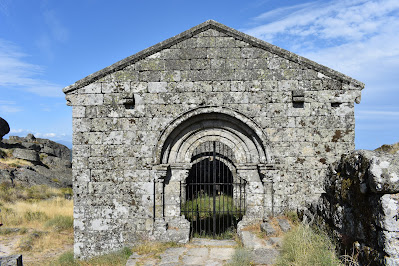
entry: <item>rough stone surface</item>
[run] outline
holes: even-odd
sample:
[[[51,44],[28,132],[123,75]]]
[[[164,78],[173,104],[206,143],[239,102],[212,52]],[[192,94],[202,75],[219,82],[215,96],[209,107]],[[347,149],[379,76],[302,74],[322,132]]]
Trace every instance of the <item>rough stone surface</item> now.
[[[39,154],[36,152],[32,150],[23,149],[15,148],[13,152],[13,156],[16,158],[25,160],[30,161],[35,163],[40,161]]]
[[[279,254],[279,251],[275,249],[269,249],[256,249],[251,252],[252,256],[251,257],[251,261],[256,265],[271,265],[275,264],[277,258]]]
[[[325,192],[321,197],[317,205],[313,204],[304,214],[308,216],[316,215],[316,221],[327,226],[333,233],[341,247],[342,254],[351,254],[354,248],[354,254],[358,253],[360,262],[366,265],[395,265],[399,259],[399,179],[399,160],[398,155],[380,152],[360,150],[345,155],[330,169],[325,180]],[[314,220],[313,217],[307,220]]]
[[[161,265],[165,266],[168,265],[173,266],[182,265],[213,265],[217,266],[226,265],[230,262],[238,246],[236,242],[232,240],[220,240],[200,239],[194,238],[190,243],[184,246],[175,248],[167,248],[158,258],[154,258],[143,255],[139,255],[135,253],[128,259],[127,266],[140,265]]]
[[[0,140],[2,140],[2,137],[7,134],[8,134],[10,130],[9,123],[8,125],[7,121],[0,117]]]
[[[2,139],[3,144],[5,144],[9,147],[16,148],[23,148],[37,151],[41,153],[44,153],[48,155],[52,155],[65,160],[71,161],[71,152],[69,148],[64,145],[58,143],[47,139],[35,138],[32,134],[28,134],[27,137],[10,136],[9,139]]]
[[[191,168],[194,150],[205,142],[219,142],[233,151],[233,155],[226,158],[234,177],[246,180],[245,194],[246,219],[258,220],[303,206],[308,199],[317,199],[323,191],[322,180],[329,164],[339,159],[342,154],[354,150],[354,102],[359,102],[364,84],[323,66],[213,21],[208,21],[189,30],[116,63],[65,88],[67,104],[72,106],[73,124],[73,167],[75,216],[75,256],[84,258],[117,249],[143,238],[183,242],[188,242],[190,225],[180,213],[180,203],[184,201],[181,191]]]
[[[284,219],[278,219],[278,223],[282,231],[285,232],[289,231],[291,229],[291,225],[289,224],[288,220]]]
[[[256,265],[260,264],[263,265],[270,265],[274,264],[279,254],[279,249],[281,246],[281,238],[276,237],[267,239],[269,240],[259,238],[254,232],[250,231],[239,231],[239,236],[243,246],[251,252],[251,258],[252,262]]]
[[[6,256],[0,257],[0,266],[22,266],[23,264],[22,255],[9,255],[11,256]]]
[[[31,133],[26,137],[20,137],[12,136],[8,139],[3,139],[0,143],[1,148],[13,150],[13,157],[25,160],[31,162],[31,166],[22,166],[12,167],[1,164],[0,175],[0,182],[15,182],[30,186],[43,184],[55,187],[72,187],[72,165],[70,155],[70,150],[64,145],[45,139],[35,138]],[[42,152],[47,150],[52,152],[46,153]]]
[[[268,236],[276,234],[276,230],[274,228],[270,223],[266,222],[265,222],[260,225],[261,230],[267,234],[265,235],[269,235]]]

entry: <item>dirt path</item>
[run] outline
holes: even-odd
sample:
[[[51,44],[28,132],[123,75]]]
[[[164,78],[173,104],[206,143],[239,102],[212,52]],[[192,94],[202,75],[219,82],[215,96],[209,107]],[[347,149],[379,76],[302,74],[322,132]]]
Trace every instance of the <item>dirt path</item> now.
[[[15,235],[14,234],[10,235],[0,236],[0,256],[6,256],[11,255],[16,253],[17,244],[22,236],[20,235]]]
[[[62,248],[58,249],[54,249],[46,252],[40,253],[22,252],[18,250],[18,244],[23,235],[19,235],[14,233],[7,235],[0,235],[0,256],[6,256],[16,254],[22,254],[23,258],[24,265],[42,265],[48,263],[56,258],[65,252],[72,249],[74,245],[67,245]]]

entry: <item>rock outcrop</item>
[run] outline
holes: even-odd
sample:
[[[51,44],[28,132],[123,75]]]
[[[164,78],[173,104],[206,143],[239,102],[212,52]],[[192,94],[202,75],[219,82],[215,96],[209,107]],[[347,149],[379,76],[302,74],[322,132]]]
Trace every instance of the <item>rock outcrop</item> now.
[[[317,222],[327,227],[340,245],[341,253],[352,254],[358,254],[360,265],[399,265],[399,153],[392,154],[385,152],[359,150],[343,156],[339,162],[332,166],[325,180],[325,191],[318,202],[303,213],[312,220],[314,213]]]
[[[0,117],[0,140],[2,140],[2,137],[7,134],[8,134],[10,130],[9,123],[8,125],[7,121]]]
[[[5,153],[4,150],[9,152],[9,159],[15,159],[16,161],[8,164],[0,162],[0,182],[8,181],[14,183],[20,183],[24,185],[37,185],[44,184],[55,187],[63,187],[72,186],[72,173],[71,154],[70,149],[63,145],[47,139],[35,138],[33,134],[28,134],[27,137],[10,136],[8,140],[4,139],[0,142],[0,146],[3,150],[3,158]]]

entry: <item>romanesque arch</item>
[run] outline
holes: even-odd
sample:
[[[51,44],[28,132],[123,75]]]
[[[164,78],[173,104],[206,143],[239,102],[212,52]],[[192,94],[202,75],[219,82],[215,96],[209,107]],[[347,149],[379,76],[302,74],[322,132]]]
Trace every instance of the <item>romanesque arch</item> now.
[[[229,108],[213,107],[201,107],[188,112],[171,122],[160,135],[154,155],[155,161],[155,176],[154,181],[156,185],[155,193],[162,194],[161,198],[155,194],[155,217],[162,219],[168,223],[177,219],[185,219],[180,208],[185,199],[181,196],[186,194],[186,184],[191,168],[196,166],[201,159],[195,161],[196,150],[208,143],[213,143],[230,151],[230,155],[220,155],[218,161],[230,169],[235,180],[245,180],[245,216],[261,219],[264,214],[264,207],[265,191],[262,180],[261,169],[264,169],[266,164],[270,164],[270,154],[268,149],[266,136],[258,125],[248,117]]]
[[[267,138],[263,131],[253,120],[238,112],[229,108],[223,107],[199,107],[188,112],[175,119],[164,129],[159,138],[154,154],[155,164],[182,163],[189,161],[188,154],[197,146],[201,143],[213,139],[217,139],[226,144],[229,142],[232,147],[237,148],[237,154],[242,157],[237,157],[238,163],[259,163],[257,164],[271,163],[271,159],[268,144]]]

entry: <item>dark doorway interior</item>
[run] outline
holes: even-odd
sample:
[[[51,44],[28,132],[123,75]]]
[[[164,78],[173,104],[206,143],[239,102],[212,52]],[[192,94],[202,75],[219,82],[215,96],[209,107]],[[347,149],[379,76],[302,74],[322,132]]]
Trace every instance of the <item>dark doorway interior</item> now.
[[[245,190],[244,183],[234,178],[231,169],[226,165],[228,164],[232,167],[232,163],[223,150],[223,144],[216,142],[210,142],[204,144],[201,148],[203,152],[197,152],[192,159],[194,163],[189,173],[185,186],[185,193],[181,209],[182,213],[191,222],[191,236],[200,237],[209,237],[220,238],[227,237],[233,234],[238,223],[241,219],[245,212]]]

